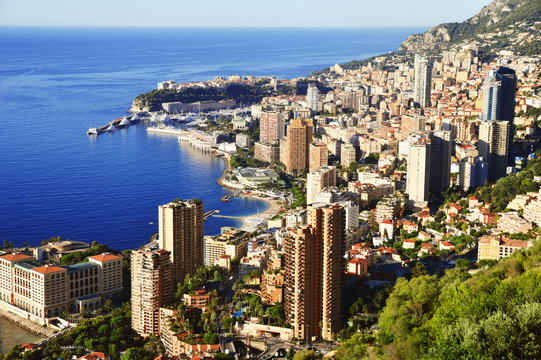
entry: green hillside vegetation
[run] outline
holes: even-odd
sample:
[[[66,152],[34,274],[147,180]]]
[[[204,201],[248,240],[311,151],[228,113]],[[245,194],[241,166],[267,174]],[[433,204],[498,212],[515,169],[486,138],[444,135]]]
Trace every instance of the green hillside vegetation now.
[[[234,100],[238,103],[248,104],[259,103],[264,97],[282,95],[305,95],[308,87],[308,81],[300,79],[296,85],[280,85],[276,91],[265,83],[255,85],[235,84],[229,84],[225,91],[215,88],[189,88],[178,91],[175,89],[155,89],[151,91],[137,96],[134,101],[144,107],[149,107],[150,111],[158,111],[162,109],[162,103],[175,102],[187,103],[230,100]],[[318,88],[322,93],[326,93],[331,90],[322,84],[317,84]]]
[[[509,258],[501,260],[489,269],[484,269],[473,275],[462,269],[448,270],[443,277],[423,275],[408,280],[400,278],[388,299],[385,308],[379,315],[379,330],[375,339],[370,335],[356,334],[339,348],[335,358],[340,359],[375,357],[386,359],[540,359],[541,353],[541,242],[537,240],[530,249],[517,252]]]

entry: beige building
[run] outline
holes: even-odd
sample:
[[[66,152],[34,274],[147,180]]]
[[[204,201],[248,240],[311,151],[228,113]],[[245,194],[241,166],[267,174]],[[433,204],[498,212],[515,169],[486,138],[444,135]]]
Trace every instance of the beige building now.
[[[297,118],[292,120],[290,124],[287,128],[287,156],[285,164],[287,172],[291,174],[296,173],[301,173],[308,169],[309,161],[309,148],[312,138],[312,124],[310,119],[305,119]]]
[[[197,268],[203,265],[204,247],[204,230],[203,217],[204,211],[203,202],[197,198],[190,200],[176,200],[159,207],[159,247],[170,252],[173,265],[173,275],[174,283],[184,281],[187,274],[194,274]]]
[[[490,235],[479,238],[478,245],[478,260],[498,260],[502,258],[508,257],[514,252],[518,250],[527,248],[532,244],[529,241],[513,240],[503,236]]]
[[[327,187],[336,186],[336,168],[329,166],[324,166],[308,174],[306,183],[307,189],[307,204],[311,204],[315,202],[317,194]]]
[[[395,220],[400,217],[400,213],[401,205],[400,200],[396,197],[388,196],[379,201],[376,206],[376,210],[375,221],[380,223],[386,219]]]
[[[261,278],[261,290],[263,303],[264,302],[268,304],[281,303],[283,299],[284,274],[281,272],[265,272]]]
[[[247,255],[247,246],[249,238],[249,234],[248,232],[233,228],[227,228],[222,234],[215,236],[204,236],[204,265],[207,266],[215,265],[222,255],[227,255],[231,258],[235,258],[239,259]]]
[[[254,158],[258,160],[267,162],[271,163],[280,162],[280,147],[276,144],[265,144],[260,142],[256,142],[254,146]]]
[[[342,167],[349,167],[350,163],[352,162],[356,162],[356,153],[357,155],[356,149],[352,144],[346,143],[348,144],[344,144],[341,148],[341,162]]]
[[[155,248],[153,249],[147,248],[133,251],[131,257],[131,285],[132,327],[136,332],[142,336],[147,336],[151,334],[158,336],[160,331],[160,307],[172,301],[174,291],[172,277],[173,266],[170,260],[170,253],[166,250]]]
[[[284,247],[286,254],[285,261],[286,272],[284,294],[284,307],[287,321],[294,328],[294,337],[301,339],[319,338],[321,334],[320,330],[321,312],[321,278],[320,274],[321,268],[321,244],[315,239],[312,228],[306,224],[294,230],[290,230],[288,235],[284,240]]]
[[[341,329],[341,306],[343,282],[345,239],[345,210],[339,205],[322,205],[308,207],[308,225],[304,225],[290,231],[284,242],[286,265],[286,273],[284,295],[286,316],[287,320],[294,327],[294,336],[300,339],[310,339],[319,337],[329,340]]]
[[[328,166],[328,150],[326,144],[315,144],[311,143],[309,147],[309,171],[311,172],[316,170],[322,166]]]
[[[526,233],[532,229],[532,224],[528,221],[522,218],[515,212],[510,212],[506,213],[502,213],[498,221],[497,226],[498,231],[502,232],[506,232],[510,234],[521,233]]]
[[[42,322],[47,318],[60,315],[65,311],[74,312],[86,308],[93,310],[98,309],[106,296],[110,296],[122,292],[122,259],[121,255],[105,254],[90,257],[89,261],[69,266],[41,265],[33,261],[31,256],[20,254],[8,254],[0,257],[0,300],[28,312],[27,318]]]

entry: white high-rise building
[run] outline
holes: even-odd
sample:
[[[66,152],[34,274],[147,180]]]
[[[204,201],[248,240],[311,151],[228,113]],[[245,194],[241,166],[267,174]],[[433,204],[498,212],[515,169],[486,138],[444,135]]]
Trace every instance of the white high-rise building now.
[[[307,174],[307,179],[306,183],[307,189],[307,203],[308,205],[316,202],[316,198],[317,194],[327,187],[332,186],[336,186],[336,168],[329,166],[323,166],[316,170]]]
[[[319,95],[319,91],[316,85],[310,84],[307,90],[306,101],[307,107],[313,111],[317,112],[318,110]]]
[[[429,199],[429,182],[430,174],[429,170],[430,166],[430,141],[423,137],[416,140],[410,144],[407,168],[407,192],[409,195],[409,199],[413,201],[418,205],[425,204]]]
[[[431,78],[432,66],[429,60],[415,53],[414,72],[415,77],[414,84],[414,101],[422,107],[426,107],[430,106],[431,84]]]

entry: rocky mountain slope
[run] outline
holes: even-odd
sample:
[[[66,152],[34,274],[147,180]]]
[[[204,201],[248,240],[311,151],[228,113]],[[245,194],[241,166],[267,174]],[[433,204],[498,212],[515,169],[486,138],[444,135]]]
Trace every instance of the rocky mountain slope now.
[[[541,33],[541,0],[495,0],[486,6],[476,15],[461,23],[446,23],[436,26],[421,34],[411,35],[402,43],[400,50],[407,52],[434,55],[453,47],[459,48],[469,44],[475,44],[487,51],[496,50],[510,50],[525,55],[539,54],[541,49],[540,45]]]

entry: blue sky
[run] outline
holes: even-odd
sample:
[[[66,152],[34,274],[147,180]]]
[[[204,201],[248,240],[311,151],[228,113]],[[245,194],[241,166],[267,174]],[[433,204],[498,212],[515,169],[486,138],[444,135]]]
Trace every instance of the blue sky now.
[[[462,21],[476,14],[490,0],[455,0],[451,1],[431,0],[324,0],[166,0],[0,0],[0,25],[31,26],[250,26],[353,27],[420,27],[437,25],[443,22],[453,22]]]

